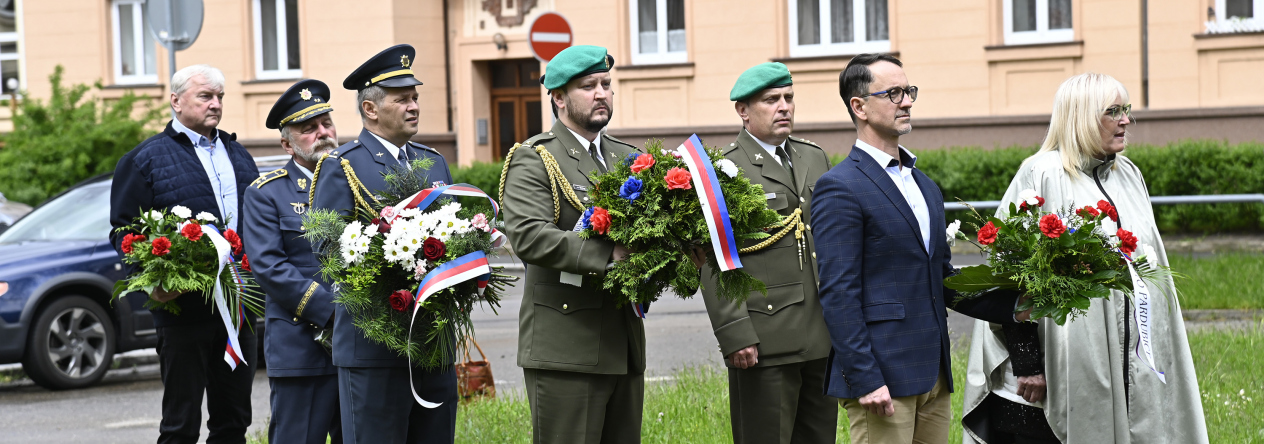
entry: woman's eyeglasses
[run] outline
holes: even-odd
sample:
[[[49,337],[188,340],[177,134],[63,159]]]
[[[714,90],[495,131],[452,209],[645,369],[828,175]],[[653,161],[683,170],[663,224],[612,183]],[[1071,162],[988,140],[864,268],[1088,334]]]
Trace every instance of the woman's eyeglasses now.
[[[1108,116],[1116,121],[1121,121],[1125,115],[1131,120],[1132,117],[1131,112],[1132,107],[1130,103],[1129,105],[1114,105],[1106,109],[1105,112]]]
[[[911,102],[915,102],[917,98],[918,88],[917,86],[911,86],[907,88],[893,87],[886,90],[868,94],[864,98],[886,94],[892,103],[898,104],[902,102],[905,94],[909,96]]]

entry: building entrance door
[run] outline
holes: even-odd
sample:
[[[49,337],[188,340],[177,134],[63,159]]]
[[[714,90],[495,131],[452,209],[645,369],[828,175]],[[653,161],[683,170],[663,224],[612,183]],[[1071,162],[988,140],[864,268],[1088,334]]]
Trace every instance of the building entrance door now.
[[[519,143],[534,135],[542,132],[542,95],[539,81],[540,75],[540,63],[534,58],[490,62],[490,71],[492,79],[491,99],[492,119],[491,124],[493,158],[498,161],[504,158],[515,143]]]

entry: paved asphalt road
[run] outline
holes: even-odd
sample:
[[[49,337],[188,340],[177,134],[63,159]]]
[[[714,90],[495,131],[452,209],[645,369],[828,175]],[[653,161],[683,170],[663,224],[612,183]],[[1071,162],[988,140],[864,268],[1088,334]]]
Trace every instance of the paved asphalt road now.
[[[99,443],[136,443],[153,442],[157,437],[157,425],[160,419],[161,385],[156,364],[145,365],[111,371],[102,384],[83,390],[52,392],[23,381],[0,386],[0,443],[55,444],[88,442]],[[676,370],[688,366],[722,367],[722,362],[701,297],[686,298],[666,297],[652,305],[646,319],[648,378],[649,383],[667,381]],[[476,311],[474,318],[478,339],[492,365],[498,391],[521,393],[522,371],[517,365],[517,315],[521,298],[521,289],[511,289],[497,315],[488,310]],[[262,370],[256,373],[252,396],[254,417],[251,431],[264,431],[269,414],[267,376]],[[960,343],[962,332],[967,333],[972,324],[969,318],[950,312],[949,324],[955,342]],[[977,255],[965,258],[959,265],[978,263]],[[202,438],[207,436],[203,425]]]

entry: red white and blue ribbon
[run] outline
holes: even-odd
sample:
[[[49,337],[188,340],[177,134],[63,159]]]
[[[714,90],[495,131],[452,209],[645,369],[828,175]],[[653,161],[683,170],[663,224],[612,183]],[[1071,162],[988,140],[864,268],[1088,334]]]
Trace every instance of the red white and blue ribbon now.
[[[421,308],[422,303],[434,294],[453,286],[471,280],[475,280],[481,292],[486,286],[490,278],[491,268],[486,256],[482,251],[476,251],[462,256],[438,266],[425,275],[416,293],[412,318],[408,338],[412,338],[412,330],[415,319]],[[419,404],[426,408],[431,409],[441,406],[442,402],[438,403],[430,402],[423,399],[418,395],[413,384],[411,374],[413,366],[409,365],[411,394]]]
[[[720,270],[725,271],[742,268],[738,252],[737,241],[733,232],[727,207],[720,184],[713,167],[712,162],[698,136],[694,134],[676,149],[689,168],[694,186],[699,198],[710,234],[712,244]]]
[[[486,198],[493,208],[492,221],[498,216],[499,208],[497,202],[479,188],[468,184],[454,184],[429,188],[418,192],[397,204],[395,213],[387,223],[393,223],[399,216],[400,211],[411,208],[417,208],[423,211],[440,198],[444,196],[457,196],[480,197]],[[502,247],[506,241],[505,235],[492,227],[492,248]]]
[[[234,371],[239,364],[246,363],[239,342],[239,326],[244,322],[245,316],[241,306],[237,306],[239,322],[236,327],[232,320],[232,315],[229,309],[219,277],[224,270],[226,265],[232,271],[235,281],[240,285],[240,278],[236,273],[233,263],[231,244],[220,234],[218,229],[211,224],[201,225],[204,234],[208,237],[216,249],[219,259],[213,291],[213,298],[217,308],[228,334],[224,355],[224,360]]]
[[[644,310],[645,308],[643,303],[633,303],[631,305],[633,309],[635,315],[643,319],[646,317],[645,311]]]

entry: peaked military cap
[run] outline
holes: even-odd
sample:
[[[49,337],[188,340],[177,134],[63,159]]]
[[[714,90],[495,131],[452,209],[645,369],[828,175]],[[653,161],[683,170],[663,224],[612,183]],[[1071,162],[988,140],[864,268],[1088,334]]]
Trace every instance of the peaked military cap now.
[[[562,87],[572,79],[595,73],[607,72],[614,66],[614,58],[609,55],[606,48],[588,45],[577,45],[565,49],[558,53],[547,65],[545,75],[541,76],[540,81],[547,90],[553,90]]]
[[[791,75],[785,64],[774,62],[767,62],[755,66],[742,73],[737,80],[730,93],[730,101],[742,101],[765,89],[782,87],[792,85]]]
[[[265,121],[266,127],[270,129],[279,129],[286,125],[300,123],[317,116],[331,112],[333,107],[329,104],[330,90],[325,83],[318,80],[310,79],[297,82],[278,98],[272,107]]]
[[[385,87],[405,87],[423,84],[415,78],[411,67],[415,59],[416,51],[414,47],[408,44],[400,44],[388,48],[369,59],[346,78],[343,83],[344,88],[350,90],[361,90],[375,85]]]

